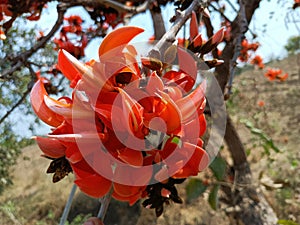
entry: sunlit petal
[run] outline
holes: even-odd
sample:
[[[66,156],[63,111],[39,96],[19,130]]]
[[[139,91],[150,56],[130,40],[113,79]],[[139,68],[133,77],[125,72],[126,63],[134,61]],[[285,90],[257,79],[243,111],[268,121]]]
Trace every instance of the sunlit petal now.
[[[101,44],[98,51],[99,55],[99,59],[100,58],[106,53],[111,50],[115,48],[126,44],[132,40],[135,36],[144,31],[144,29],[138,27],[130,26],[125,26],[127,27],[122,27],[113,31],[106,35]]]
[[[203,101],[204,95],[205,93],[206,83],[204,80],[198,87],[189,94],[176,102],[176,104],[180,110],[182,117],[183,122],[189,121],[188,120],[188,119],[195,115],[198,115],[197,111],[198,109],[201,105]]]
[[[34,85],[31,91],[30,95],[30,99],[32,107],[34,111],[42,121],[51,126],[56,127],[60,125],[63,122],[64,118],[51,110],[49,108],[45,103],[44,100],[44,96],[48,95],[45,89],[44,85],[41,80],[38,80]]]
[[[64,156],[65,154],[66,147],[64,145],[63,146],[59,140],[52,138],[42,137],[38,136],[33,138],[35,139],[37,143],[42,152],[47,156],[53,158],[59,158]]]

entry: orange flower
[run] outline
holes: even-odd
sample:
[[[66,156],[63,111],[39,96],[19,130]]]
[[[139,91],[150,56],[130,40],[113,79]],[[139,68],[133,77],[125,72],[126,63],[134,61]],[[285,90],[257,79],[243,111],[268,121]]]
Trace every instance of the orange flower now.
[[[283,82],[284,81],[288,78],[288,74],[287,73],[283,74],[282,75],[282,71],[281,69],[277,69],[269,68],[265,74],[266,77],[271,81],[272,81],[276,79]]]
[[[284,81],[288,78],[288,73],[284,73],[286,74],[280,74],[276,76],[278,77],[276,77],[278,80],[283,82]]]
[[[159,183],[170,192],[169,198],[178,203],[178,197],[172,186],[181,179],[195,175],[209,164],[209,157],[202,147],[202,142],[200,138],[206,130],[206,121],[203,113],[205,106],[205,92],[206,82],[202,83],[192,90],[195,83],[197,72],[196,64],[182,50],[178,50],[179,71],[169,71],[165,73],[160,67],[145,75],[147,79],[142,78],[140,67],[137,61],[137,53],[134,47],[128,44],[130,40],[144,30],[136,27],[122,27],[108,34],[103,40],[98,50],[100,60],[83,64],[64,50],[59,50],[58,61],[58,66],[66,78],[70,80],[73,91],[71,98],[63,97],[56,100],[48,96],[41,78],[37,81],[32,90],[30,97],[32,106],[35,112],[44,122],[53,127],[52,133],[45,137],[36,137],[37,142],[45,156],[52,159],[65,158],[70,165],[75,175],[75,182],[80,189],[87,194],[94,197],[102,197],[113,187],[112,196],[116,199],[134,204],[138,199],[147,196],[151,198],[152,183]],[[151,66],[151,58],[147,64],[145,57],[142,66]],[[155,144],[162,136],[164,140],[161,144]],[[163,64],[157,60],[157,65]],[[166,191],[160,192],[165,195]]]
[[[257,102],[257,105],[260,107],[264,107],[265,106],[265,102],[261,100]]]
[[[254,65],[258,66],[259,69],[263,69],[264,67],[264,65],[262,57],[258,55],[256,55],[251,61],[250,63]]]
[[[0,40],[5,40],[6,38],[5,32],[3,30],[1,26],[0,29]]]

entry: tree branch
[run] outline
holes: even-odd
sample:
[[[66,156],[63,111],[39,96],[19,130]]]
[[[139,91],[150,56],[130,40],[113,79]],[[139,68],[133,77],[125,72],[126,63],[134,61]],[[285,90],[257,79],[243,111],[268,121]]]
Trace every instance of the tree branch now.
[[[173,25],[168,32],[167,31],[164,35],[158,42],[154,47],[152,51],[148,54],[151,56],[153,55],[155,56],[159,54],[157,53],[163,53],[166,48],[176,40],[176,36],[179,31],[183,25],[184,25],[191,15],[193,11],[198,11],[201,7],[205,8],[207,4],[207,0],[201,0],[203,1],[195,0],[191,3],[191,4],[186,10],[182,11],[176,11],[176,17],[175,21]]]
[[[60,3],[57,7],[58,17],[55,24],[47,35],[43,37],[30,49],[26,51],[19,54],[19,55],[12,59],[9,60],[15,63],[14,64],[11,69],[6,70],[1,74],[0,75],[0,79],[8,79],[11,74],[16,71],[20,69],[35,52],[41,48],[43,48],[45,45],[53,36],[58,30],[63,22],[64,18],[64,15],[68,7],[68,5],[64,3]]]
[[[136,7],[137,6],[128,6],[126,5],[113,0],[71,0],[73,1],[67,0],[62,0],[60,1],[69,4],[71,7],[76,6],[87,6],[95,8],[102,6],[103,7],[104,5],[116,9],[117,11],[129,13],[133,15],[143,12],[147,10],[149,4],[149,0],[145,1],[140,5]]]

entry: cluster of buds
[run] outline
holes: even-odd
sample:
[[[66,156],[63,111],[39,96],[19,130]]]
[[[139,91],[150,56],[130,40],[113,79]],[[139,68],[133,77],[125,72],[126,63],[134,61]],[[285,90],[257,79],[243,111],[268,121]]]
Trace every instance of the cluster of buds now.
[[[144,203],[145,208],[155,208],[158,217],[162,212],[164,203],[171,201],[180,203],[181,201],[174,185],[181,182],[186,178],[196,175],[208,166],[210,159],[203,147],[202,137],[206,130],[206,121],[203,113],[206,102],[205,95],[206,81],[196,85],[197,66],[192,56],[180,48],[176,48],[179,67],[172,67],[170,58],[167,63],[152,58],[139,56],[135,47],[129,44],[130,40],[144,30],[137,27],[122,27],[108,34],[103,40],[99,48],[99,61],[92,60],[84,65],[66,51],[60,49],[58,57],[58,66],[66,78],[70,80],[70,85],[73,89],[71,98],[65,96],[55,100],[48,95],[41,78],[35,83],[30,96],[33,109],[42,121],[53,127],[52,132],[46,136],[40,136],[35,138],[45,157],[52,159],[48,172],[54,173],[53,181],[57,182],[72,171],[75,176],[75,183],[83,192],[93,197],[102,197],[111,190],[113,198],[133,204],[141,198],[147,198]],[[210,41],[215,42],[216,36]]]

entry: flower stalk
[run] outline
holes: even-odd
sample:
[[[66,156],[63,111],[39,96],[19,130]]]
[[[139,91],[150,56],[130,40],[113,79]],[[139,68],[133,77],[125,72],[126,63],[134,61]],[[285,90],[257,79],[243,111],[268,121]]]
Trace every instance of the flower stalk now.
[[[105,216],[109,205],[110,203],[113,191],[113,188],[111,188],[109,192],[103,197],[99,199],[99,200],[101,204],[97,217],[102,221],[104,221]]]

